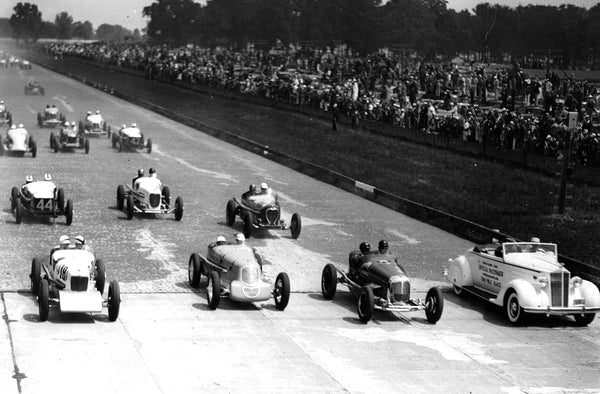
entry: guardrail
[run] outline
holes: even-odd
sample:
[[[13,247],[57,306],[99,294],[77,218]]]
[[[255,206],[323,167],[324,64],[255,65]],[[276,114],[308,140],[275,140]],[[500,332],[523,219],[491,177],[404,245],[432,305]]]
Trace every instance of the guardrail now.
[[[147,101],[123,93],[111,88],[63,71],[48,64],[42,64],[43,66],[93,87],[172,119],[239,147],[255,153],[319,180],[372,201],[423,222],[429,224],[476,243],[488,243],[494,238],[501,241],[515,238],[509,235],[445,212],[393,194],[370,185],[355,180],[338,172],[310,163],[296,157],[282,153],[248,139],[208,125],[196,119],[183,115]],[[593,282],[600,287],[600,268],[584,262],[559,254],[559,261],[567,267],[573,275],[578,275]]]

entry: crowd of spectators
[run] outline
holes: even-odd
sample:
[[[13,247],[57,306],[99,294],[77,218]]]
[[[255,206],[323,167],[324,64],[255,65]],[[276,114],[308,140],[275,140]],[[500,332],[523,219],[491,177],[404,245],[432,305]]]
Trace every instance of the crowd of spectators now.
[[[600,87],[570,75],[547,71],[545,75],[528,75],[517,63],[510,66],[455,62],[428,63],[415,56],[399,56],[384,52],[359,57],[329,49],[279,47],[268,50],[251,48],[241,51],[187,47],[173,49],[142,44],[74,43],[53,42],[40,44],[40,49],[56,57],[70,56],[137,70],[144,73],[146,78],[213,87],[316,108],[349,117],[354,125],[367,121],[377,121],[487,144],[496,147],[513,150],[525,150],[550,157],[559,157],[570,134],[578,162],[583,165],[600,166],[600,132]],[[576,129],[568,129],[568,112],[577,112],[579,121]]]

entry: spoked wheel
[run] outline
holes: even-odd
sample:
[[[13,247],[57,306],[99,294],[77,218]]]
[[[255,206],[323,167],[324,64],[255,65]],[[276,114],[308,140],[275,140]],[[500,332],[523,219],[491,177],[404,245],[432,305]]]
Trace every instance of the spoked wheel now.
[[[275,302],[276,308],[281,311],[285,309],[288,304],[290,295],[290,283],[289,276],[284,272],[280,272],[276,278],[274,288],[273,295]]]
[[[95,282],[95,287],[102,295],[104,291],[106,277],[105,270],[105,265],[102,259],[98,259],[97,258],[95,267],[96,269],[95,278],[96,284]]]
[[[300,235],[302,226],[301,217],[298,213],[294,213],[292,216],[290,224],[290,229],[291,235],[293,239],[297,239]]]
[[[440,319],[443,311],[443,305],[444,307],[442,292],[436,287],[432,287],[428,292],[425,299],[425,303],[426,307],[425,311],[427,320],[431,323],[434,324]]]
[[[357,310],[360,321],[364,323],[368,323],[372,318],[374,314],[374,296],[372,288],[368,286],[364,286],[361,290],[358,300],[357,306]]]
[[[49,285],[47,279],[42,279],[40,283],[38,294],[38,301],[39,313],[40,321],[44,322],[48,319],[49,313]]]
[[[517,293],[513,289],[507,296],[505,300],[505,312],[508,319],[512,324],[517,325],[522,325],[525,320],[525,313],[520,305]]]
[[[21,224],[23,217],[23,206],[20,200],[17,200],[16,205],[15,215],[15,219],[17,224]]]
[[[62,212],[65,210],[65,198],[64,189],[62,188],[58,188],[57,194],[57,198],[58,210]]]
[[[207,292],[207,302],[210,309],[216,310],[220,302],[220,280],[219,273],[215,271],[211,271],[208,275]]]
[[[232,199],[228,201],[226,209],[226,224],[231,227],[234,225],[236,216],[237,207],[237,203]]]
[[[124,205],[125,199],[125,194],[124,187],[123,185],[119,185],[117,189],[117,208],[120,210],[122,210]]]
[[[71,225],[73,220],[73,204],[71,199],[68,199],[66,203],[65,211],[66,219],[66,223],[67,225]]]
[[[176,221],[180,221],[182,219],[184,206],[183,205],[183,201],[182,197],[178,196],[176,199],[175,204],[175,219]]]
[[[130,220],[133,218],[134,212],[134,201],[133,196],[129,195],[127,198],[127,205],[126,207],[127,219]]]
[[[188,267],[188,280],[191,287],[195,288],[199,287],[202,278],[201,261],[200,257],[198,253],[193,253],[190,257]]]
[[[17,187],[12,187],[11,192],[11,210],[13,210],[16,208],[17,202],[19,198],[19,192]]]
[[[33,258],[31,268],[30,281],[31,279],[31,288],[30,286],[31,291],[34,296],[38,296],[38,292],[40,287],[41,277],[41,261],[37,258]]]
[[[115,279],[109,283],[108,301],[107,299],[108,305],[108,313],[109,321],[113,322],[116,321],[119,315],[121,298],[120,295],[120,288],[118,283]]]
[[[321,286],[323,297],[328,300],[333,299],[336,293],[337,283],[337,270],[333,264],[327,264],[324,268],[322,273],[321,282]]]

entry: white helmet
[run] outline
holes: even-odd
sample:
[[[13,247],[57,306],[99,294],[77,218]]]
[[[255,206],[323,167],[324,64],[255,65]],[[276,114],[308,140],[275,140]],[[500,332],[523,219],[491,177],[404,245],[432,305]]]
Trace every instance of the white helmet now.
[[[136,123],[132,123],[131,126],[132,127],[134,128],[138,126],[137,125]]]
[[[123,129],[127,127],[126,124],[122,124],[121,127]]]
[[[18,126],[18,128],[23,128],[24,126],[21,122]]]
[[[268,188],[268,187],[267,183],[262,182],[260,186],[261,190],[267,190]]]
[[[10,128],[12,129],[16,129],[16,125],[14,124],[12,124]]]
[[[44,179],[47,181],[49,181],[53,178],[51,178],[51,174],[47,173],[44,175]]]
[[[217,237],[217,244],[224,243],[226,242],[226,240],[224,236],[221,235]]]
[[[98,110],[97,109],[96,114],[100,114],[100,111]]]
[[[236,241],[239,245],[240,244],[245,242],[245,237],[242,233],[238,233],[236,236]]]
[[[91,111],[87,111],[87,115],[91,115],[93,113]]]
[[[65,235],[62,235],[59,239],[59,243],[61,246],[65,246],[70,244],[70,240],[69,236]]]
[[[80,235],[77,235],[75,238],[75,244],[79,246],[83,245],[85,244],[85,240],[84,236]]]
[[[33,178],[31,174],[27,174],[29,175],[26,175],[26,182],[28,183],[33,181]]]
[[[65,121],[64,126],[68,127],[69,126],[69,122],[67,121]]]
[[[540,238],[536,237],[532,237],[530,241],[530,242],[535,243],[540,243]]]

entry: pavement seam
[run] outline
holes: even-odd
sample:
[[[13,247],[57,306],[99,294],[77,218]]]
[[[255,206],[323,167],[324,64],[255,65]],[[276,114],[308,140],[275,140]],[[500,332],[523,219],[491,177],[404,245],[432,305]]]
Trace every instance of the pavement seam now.
[[[18,393],[22,393],[21,380],[26,378],[27,376],[21,372],[20,372],[17,360],[14,343],[10,326],[11,320],[9,319],[5,300],[4,296],[4,292],[0,293],[2,301],[4,313],[3,314],[3,319],[6,325],[10,344],[12,362],[13,360],[14,375],[12,376],[16,381]]]

